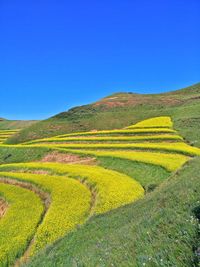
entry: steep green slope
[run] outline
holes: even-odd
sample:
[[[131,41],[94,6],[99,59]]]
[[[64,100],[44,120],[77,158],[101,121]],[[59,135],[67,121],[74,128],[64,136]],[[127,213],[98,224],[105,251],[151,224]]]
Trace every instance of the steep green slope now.
[[[34,124],[23,130],[18,134],[9,139],[7,143],[17,143],[40,138],[52,136],[69,132],[80,131],[122,128],[139,121],[151,117],[165,115],[171,116],[175,124],[175,128],[181,131],[181,134],[188,140],[193,142],[196,146],[200,146],[200,137],[197,133],[198,131],[192,131],[190,126],[199,128],[200,122],[200,83],[180,90],[167,93],[159,94],[144,95],[129,93],[120,93],[112,95],[92,104],[73,108],[66,112],[61,113],[51,118]]]

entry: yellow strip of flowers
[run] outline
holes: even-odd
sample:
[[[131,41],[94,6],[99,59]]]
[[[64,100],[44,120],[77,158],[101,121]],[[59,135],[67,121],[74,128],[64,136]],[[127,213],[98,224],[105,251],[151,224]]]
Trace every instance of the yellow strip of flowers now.
[[[38,186],[49,193],[51,197],[52,202],[45,216],[43,221],[38,228],[34,239],[34,243],[32,247],[32,253],[33,253],[43,248],[47,245],[50,244],[59,238],[63,236],[77,225],[83,223],[90,210],[91,194],[89,190],[82,184],[79,181],[65,177],[57,176],[52,176],[37,174],[17,173],[5,172],[1,172],[0,175],[2,177],[7,177],[13,179],[17,179],[23,181],[30,182]]]
[[[48,142],[46,143],[57,142],[84,142],[82,141],[91,142],[102,142],[107,141],[116,142],[127,141],[125,142],[132,141],[138,141],[161,140],[159,141],[166,140],[164,141],[169,140],[169,141],[174,140],[183,140],[183,138],[182,137],[178,135],[166,134],[159,134],[155,135],[147,135],[123,136],[88,136],[68,137],[64,137],[60,138],[56,137],[47,138],[34,140],[26,143],[27,144],[43,143]]]
[[[171,172],[175,171],[178,169],[187,162],[190,158],[190,157],[183,155],[178,154],[162,153],[155,152],[129,151],[117,150],[119,151],[106,151],[84,150],[75,150],[67,149],[61,148],[63,149],[57,149],[60,151],[78,154],[83,155],[91,155],[99,157],[107,157],[118,158],[127,159],[131,161],[134,161],[147,163],[160,166]]]
[[[51,148],[52,147],[58,147],[70,149],[84,149],[91,150],[89,149],[102,150],[108,149],[113,150],[132,150],[136,149],[141,150],[157,150],[169,152],[173,152],[185,154],[191,156],[200,156],[200,149],[195,147],[193,147],[182,142],[172,143],[149,143],[145,142],[147,143],[139,143],[119,144],[68,144],[52,144]],[[41,146],[47,146],[48,148],[48,145],[42,144],[38,145]]]
[[[15,170],[19,169],[28,170],[40,169],[45,170],[50,170],[54,176],[54,174],[60,174],[69,176],[76,179],[86,180],[88,184],[96,189],[97,193],[97,197],[96,204],[94,208],[94,213],[103,213],[113,209],[132,202],[136,200],[144,195],[144,189],[138,182],[126,175],[115,171],[105,169],[101,167],[97,166],[79,165],[75,165],[55,163],[45,163],[35,162],[33,163],[26,163],[12,164],[0,165],[0,171],[9,170]]]
[[[156,133],[176,133],[176,131],[172,129],[166,128],[149,128],[147,129],[144,128],[140,129],[126,129],[108,130],[94,131],[82,132],[78,132],[66,134],[55,136],[61,138],[59,137],[73,136],[92,135],[106,135],[108,134],[112,135],[125,134],[130,135],[135,134],[139,134]]]
[[[11,266],[15,262],[16,258],[22,256],[34,234],[36,230],[39,221],[40,221],[44,208],[41,200],[36,194],[31,191],[17,186],[0,183],[0,194],[4,196],[9,205],[9,207],[5,215],[0,220],[0,266]]]
[[[171,118],[167,116],[159,116],[161,117],[156,117],[144,120],[137,123],[133,125],[127,127],[126,129],[140,128],[144,128],[159,127],[157,128],[162,127],[167,127],[172,128],[173,126],[173,124]]]

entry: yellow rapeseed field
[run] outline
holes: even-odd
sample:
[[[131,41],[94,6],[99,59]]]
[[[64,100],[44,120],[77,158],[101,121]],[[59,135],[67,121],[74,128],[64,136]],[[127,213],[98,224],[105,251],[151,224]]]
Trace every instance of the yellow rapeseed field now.
[[[61,148],[57,150],[62,152],[65,152],[74,153],[82,155],[91,155],[99,157],[108,157],[126,159],[136,162],[141,162],[160,166],[171,172],[175,171],[188,161],[190,157],[184,155],[178,154],[154,152],[140,151],[125,151],[121,150],[115,151],[109,151],[101,150],[103,151],[87,150],[74,150]]]
[[[33,174],[21,173],[1,172],[0,175],[2,177],[8,177],[12,179],[16,179],[32,183],[38,186],[43,190],[48,192],[50,194],[52,202],[46,214],[44,219],[38,228],[34,239],[34,243],[32,247],[32,253],[37,251],[61,237],[75,227],[75,225],[83,223],[90,210],[91,194],[89,190],[83,185],[79,181],[65,177],[60,176],[56,176]]]
[[[161,117],[156,117],[144,120],[137,123],[133,125],[127,127],[127,129],[138,128],[147,128],[158,127],[156,128],[163,127],[167,127],[172,128],[173,126],[173,124],[171,118],[167,116],[159,116]]]
[[[200,155],[200,149],[195,147],[193,147],[182,142],[170,143],[150,143],[145,142],[147,143],[140,143],[112,144],[60,144],[52,144],[51,148],[52,147],[56,148],[57,147],[69,149],[79,149],[88,150],[92,149],[97,150],[136,150],[150,150],[155,151],[153,150],[159,151],[174,152],[183,154],[191,156],[196,156]],[[50,145],[40,144],[35,146],[43,146],[50,147]]]
[[[41,199],[35,194],[31,191],[17,186],[5,184],[0,182],[0,195],[4,197],[8,203],[9,207],[4,216],[0,220],[0,266],[12,266],[16,259],[16,258],[21,256],[26,249],[29,242],[32,238],[36,230],[39,221],[40,221],[44,208]]]
[[[19,131],[20,130],[0,130],[0,145],[2,143],[8,138]]]
[[[129,136],[125,135],[119,136],[90,136],[64,137],[61,138],[55,137],[40,139],[28,142],[25,144],[45,143],[58,142],[56,143],[75,142],[93,142],[91,143],[100,142],[127,142],[146,141],[156,141],[161,140],[159,141],[167,140],[171,141],[173,140],[180,141],[184,139],[181,136],[173,134],[158,134],[154,135],[153,134],[149,135],[139,135]]]
[[[160,127],[162,128],[152,128],[144,129],[146,128],[136,129],[126,129],[108,130],[96,131],[82,132],[78,132],[56,136],[60,138],[68,136],[80,136],[84,135],[85,136],[89,135],[90,136],[107,135],[112,135],[125,134],[129,135],[138,134],[157,133],[176,133],[176,131],[172,129],[166,128]]]
[[[0,171],[8,169],[14,170],[21,169],[26,170],[37,169],[50,170],[53,175],[58,174],[66,175],[76,179],[78,178],[81,180],[86,180],[89,185],[95,189],[97,194],[95,206],[93,211],[96,213],[102,213],[134,201],[143,196],[144,190],[140,184],[133,179],[126,175],[114,171],[108,170],[98,166],[76,165],[63,164],[57,163],[39,163],[35,162],[33,163],[7,164],[0,166]]]

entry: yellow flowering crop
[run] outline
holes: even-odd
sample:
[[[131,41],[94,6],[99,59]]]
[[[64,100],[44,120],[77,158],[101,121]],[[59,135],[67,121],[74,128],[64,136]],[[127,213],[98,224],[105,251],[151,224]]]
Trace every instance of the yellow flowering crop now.
[[[93,212],[98,213],[108,212],[111,209],[127,204],[136,200],[144,195],[144,190],[140,184],[131,178],[123,174],[96,166],[72,165],[67,165],[56,163],[38,163],[25,163],[0,165],[1,176],[33,183],[39,186],[50,193],[52,200],[52,202],[43,221],[37,230],[34,240],[35,240],[32,249],[32,253],[35,252],[58,239],[75,227],[75,225],[82,223],[89,214],[91,199],[91,194],[89,190],[76,179],[86,180],[88,185],[95,188],[97,196]],[[16,172],[8,172],[8,170],[16,171],[21,170],[27,171],[33,169],[41,169],[49,170],[53,175],[47,175]],[[55,173],[61,175],[63,176],[56,176]],[[74,179],[67,178],[69,176]]]
[[[116,144],[105,144],[107,143],[101,144],[51,144],[53,145],[47,144],[39,144],[34,146],[37,147],[43,147],[56,148],[60,148],[84,150],[133,150],[162,151],[177,153],[179,153],[191,156],[199,156],[200,154],[200,149],[195,147],[190,146],[182,142],[174,143],[149,143],[145,142],[147,143],[142,143]]]
[[[170,140],[168,141],[175,140],[184,140],[181,136],[173,134],[157,134],[155,135],[151,134],[153,135],[137,135],[129,136],[125,135],[119,136],[90,136],[64,137],[61,138],[55,137],[40,139],[28,142],[25,144],[45,143],[57,142],[59,143],[64,142],[62,143],[69,142],[117,142],[126,142],[130,141],[134,142],[139,141],[161,140],[159,141],[166,140]]]
[[[11,134],[15,133],[19,131],[19,129],[9,130],[5,130],[1,129],[0,132],[0,134]]]
[[[53,176],[34,174],[21,173],[1,172],[0,175],[3,177],[7,177],[33,183],[49,193],[51,197],[52,202],[42,222],[38,228],[34,240],[35,240],[32,249],[32,253],[33,253],[43,248],[48,244],[53,242],[64,235],[72,229],[78,224],[83,223],[90,209],[91,194],[89,190],[82,184],[79,181],[65,177],[57,176]]]
[[[66,149],[62,148],[64,149],[58,149],[59,151],[63,151],[71,153],[74,153],[82,155],[91,155],[99,157],[107,157],[127,159],[131,161],[143,162],[146,163],[160,166],[171,172],[171,171],[175,171],[188,161],[190,157],[184,155],[178,154],[154,152],[140,151],[125,151],[121,150],[115,151],[109,151],[101,150],[103,151],[87,150],[76,150]]]
[[[0,132],[0,138],[7,138],[11,136],[11,134],[1,134]]]
[[[2,143],[8,138],[19,131],[20,130],[0,130],[0,145]]]
[[[158,127],[156,128],[163,127],[167,127],[172,128],[173,126],[173,124],[171,118],[167,116],[163,116],[159,117],[156,117],[144,120],[137,123],[133,125],[127,127],[127,129],[138,128],[147,128]]]
[[[0,194],[5,198],[8,203],[9,207],[4,216],[0,220],[0,266],[12,266],[16,259],[18,257],[22,256],[34,234],[36,230],[38,222],[40,221],[44,208],[41,199],[35,194],[31,191],[17,186],[0,183]]]
[[[107,170],[101,167],[97,166],[78,165],[74,165],[55,163],[40,163],[35,162],[33,163],[7,164],[0,166],[0,171],[7,169],[15,170],[20,169],[28,170],[33,169],[41,169],[50,170],[54,174],[64,174],[73,178],[78,178],[86,180],[89,185],[95,188],[97,193],[97,197],[94,209],[94,213],[102,213],[118,207],[122,205],[127,204],[143,196],[144,191],[141,185],[133,179],[124,174],[115,171]]]
[[[176,131],[172,129],[166,128],[163,128],[162,127],[160,128],[137,129],[126,129],[110,130],[94,131],[82,132],[78,132],[66,134],[56,136],[60,138],[68,136],[83,136],[81,135],[87,136],[87,135],[91,136],[106,135],[112,135],[125,134],[129,135],[136,134],[159,133],[176,133]]]

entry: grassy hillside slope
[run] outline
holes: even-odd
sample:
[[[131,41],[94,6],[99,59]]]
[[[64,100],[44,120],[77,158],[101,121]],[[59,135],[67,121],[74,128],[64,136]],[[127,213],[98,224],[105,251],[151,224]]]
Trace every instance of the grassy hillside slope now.
[[[144,119],[157,116],[171,116],[175,124],[175,129],[180,130],[183,137],[197,146],[200,146],[200,138],[197,131],[200,124],[200,83],[180,90],[167,93],[146,95],[130,93],[118,93],[107,97],[97,102],[87,105],[73,108],[66,112],[61,113],[49,119],[36,123],[21,131],[16,135],[11,137],[7,142],[11,144],[18,143],[40,138],[54,136],[60,134],[78,131],[109,129],[121,128],[137,122]],[[197,127],[196,130],[191,130],[191,128]]]
[[[0,118],[0,131],[1,129],[5,130],[20,129],[24,129],[22,128],[28,127],[32,125],[38,121],[28,120],[8,120]]]

